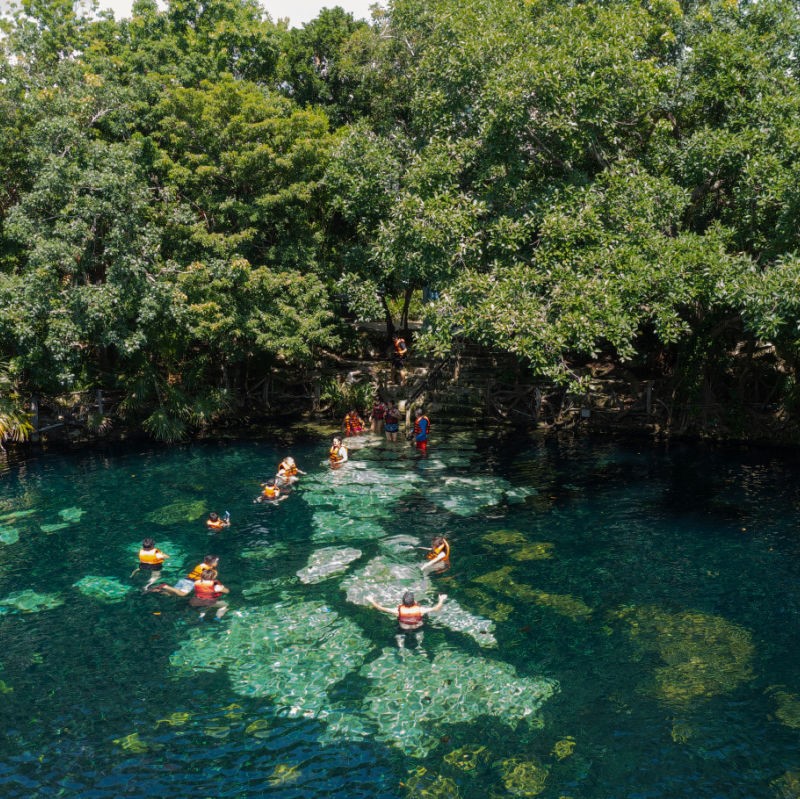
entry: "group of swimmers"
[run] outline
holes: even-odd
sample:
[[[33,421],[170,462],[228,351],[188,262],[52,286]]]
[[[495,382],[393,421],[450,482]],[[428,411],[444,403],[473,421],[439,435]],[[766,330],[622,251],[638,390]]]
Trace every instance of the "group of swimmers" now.
[[[157,583],[168,555],[156,547],[154,539],[145,537],[138,555],[139,562],[131,577],[140,571],[150,574],[143,590],[183,597],[192,594],[188,604],[199,610],[199,617],[203,620],[208,610],[215,610],[214,619],[220,620],[229,609],[222,597],[230,591],[218,579],[219,557],[209,554],[184,577],[175,584]],[[388,608],[379,604],[371,597],[367,597],[370,604],[378,610],[397,616],[399,629],[396,638],[399,647],[404,647],[407,635],[413,634],[418,647],[422,642],[422,628],[425,615],[440,610],[447,598],[447,594],[439,594],[436,604],[429,607],[418,604],[412,592],[406,591],[397,608]],[[306,472],[300,469],[292,457],[288,456],[280,462],[274,478],[261,484],[262,492],[255,501],[275,504],[287,498],[290,490]],[[380,433],[383,425],[388,440],[396,440],[400,415],[394,402],[386,406],[379,398],[373,407],[370,419],[373,432]],[[450,566],[450,544],[443,536],[433,538],[430,548],[421,547],[429,553],[421,567],[422,572],[443,572]],[[413,436],[418,449],[426,453],[430,420],[419,408],[416,414]],[[348,462],[349,453],[341,438],[334,437],[329,453],[331,466],[336,467]],[[222,518],[215,512],[210,513],[205,523],[210,531],[217,532],[230,526],[230,513],[226,511]],[[348,435],[363,431],[363,424],[354,409],[345,418],[345,429]]]

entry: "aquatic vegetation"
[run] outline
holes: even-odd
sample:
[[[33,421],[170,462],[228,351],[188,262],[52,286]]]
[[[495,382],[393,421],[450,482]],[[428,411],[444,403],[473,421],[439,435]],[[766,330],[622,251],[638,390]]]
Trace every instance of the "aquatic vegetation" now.
[[[411,756],[424,757],[437,745],[442,725],[469,722],[483,715],[496,717],[514,729],[521,723],[530,721],[543,703],[558,690],[558,683],[548,678],[519,678],[512,666],[503,662],[474,657],[450,650],[437,654],[432,661],[406,650],[385,649],[380,657],[361,668],[361,674],[372,683],[365,699],[364,712],[378,727],[376,738],[395,745]]]
[[[217,739],[223,739],[228,737],[231,732],[231,727],[227,725],[204,725],[202,729],[203,734],[209,737]]]
[[[56,608],[64,604],[64,600],[60,595],[52,593],[39,593],[30,589],[12,593],[0,602],[0,613],[13,612],[33,613]]]
[[[282,542],[277,542],[272,544],[266,544],[250,547],[243,550],[240,554],[240,556],[247,559],[262,560],[268,560],[285,554],[289,552],[289,546]]]
[[[325,707],[329,688],[362,665],[371,646],[355,624],[321,603],[291,602],[265,607],[249,608],[227,617],[226,628],[206,626],[193,629],[189,637],[170,658],[172,665],[182,670],[214,671],[225,666],[234,691],[243,696],[271,698],[277,705],[288,706],[295,716],[310,710],[314,714]]]
[[[551,752],[555,758],[560,761],[565,759],[573,754],[576,744],[575,738],[568,736],[567,737],[556,741]]]
[[[0,526],[0,543],[8,545],[16,543],[19,541],[19,530],[16,528],[12,528]]]
[[[450,778],[430,772],[424,767],[419,767],[410,773],[401,786],[405,788],[407,799],[459,799],[460,795],[456,783]]]
[[[675,720],[671,729],[671,737],[674,742],[680,744],[685,744],[694,736],[694,730],[689,723],[684,720]]]
[[[796,694],[792,694],[782,691],[775,691],[774,697],[778,705],[775,715],[783,724],[794,729],[800,729],[800,698]]]
[[[109,577],[88,575],[72,585],[85,595],[106,602],[115,602],[120,601],[133,590],[129,585],[125,585],[115,578]]]
[[[8,685],[4,680],[0,680],[0,694],[7,694],[13,692],[13,687]]]
[[[290,766],[283,764],[278,764],[272,773],[267,779],[268,784],[273,787],[276,787],[293,783],[297,781],[302,773],[298,765]]]
[[[63,530],[68,528],[72,525],[68,522],[62,522],[58,523],[46,524],[41,524],[40,528],[44,533],[49,534]]]
[[[770,785],[777,799],[800,799],[800,771],[787,771],[782,776],[771,781]]]
[[[457,632],[463,633],[474,639],[481,647],[493,647],[497,645],[497,641],[494,635],[495,626],[493,621],[475,615],[462,608],[453,598],[448,598],[441,610],[430,616],[432,623],[446,627]]]
[[[149,751],[151,746],[141,740],[138,732],[132,733],[124,737],[113,740],[113,743],[121,747],[123,750],[128,751],[134,754],[143,754]]]
[[[344,547],[326,547],[312,553],[307,566],[296,573],[302,584],[312,584],[321,582],[336,574],[343,572],[348,568],[350,563],[358,559],[362,556],[361,550]]]
[[[464,746],[450,752],[442,758],[448,764],[462,771],[467,772],[474,771],[479,765],[488,761],[490,753],[486,746],[473,744]]]
[[[476,610],[482,615],[489,618],[498,623],[503,622],[508,620],[516,608],[512,605],[497,601],[486,592],[478,588],[466,587],[461,589],[461,593],[475,601]]]
[[[440,483],[426,486],[426,498],[433,503],[450,512],[463,517],[474,516],[483,507],[497,505],[502,501],[506,488],[511,486],[503,478],[488,476],[445,476]]]
[[[654,676],[654,691],[657,697],[665,701],[684,703],[701,698],[706,698],[730,691],[753,677],[752,664],[754,649],[749,631],[719,616],[689,611],[672,613],[655,606],[625,607],[615,615],[625,621],[627,633],[636,644],[644,650],[658,653],[666,665],[656,669]]]
[[[517,546],[527,544],[527,539],[525,535],[519,531],[513,530],[502,529],[493,531],[483,536],[482,539],[490,544],[501,546]]]
[[[548,542],[532,542],[526,544],[515,550],[509,553],[511,558],[518,561],[525,561],[551,559],[553,553],[554,545]]]
[[[544,790],[549,772],[548,768],[535,760],[525,760],[515,757],[501,761],[500,766],[501,778],[506,789],[513,795],[519,797],[530,797],[539,795]]]
[[[258,738],[269,738],[271,726],[268,720],[264,719],[257,719],[250,723],[244,730],[245,734]]]
[[[82,509],[77,507],[71,507],[60,510],[58,514],[65,522],[72,523],[78,523],[82,517],[87,512]]]
[[[14,523],[19,519],[28,517],[37,513],[39,511],[35,508],[29,508],[27,509],[16,510],[5,512],[0,515],[0,524],[4,524],[8,522]]]
[[[535,589],[530,586],[518,583],[510,576],[514,567],[507,566],[474,579],[474,582],[484,585],[500,593],[512,598],[533,603],[550,608],[557,612],[574,620],[584,620],[593,614],[593,610],[581,600],[569,594],[554,594]]]
[[[186,725],[192,718],[193,714],[186,712],[174,712],[167,717],[158,720],[155,725],[157,729],[160,725],[164,724],[170,727],[178,727]]]
[[[179,500],[152,511],[145,516],[146,521],[160,525],[169,525],[195,521],[205,515],[207,511],[207,506],[204,500]]]

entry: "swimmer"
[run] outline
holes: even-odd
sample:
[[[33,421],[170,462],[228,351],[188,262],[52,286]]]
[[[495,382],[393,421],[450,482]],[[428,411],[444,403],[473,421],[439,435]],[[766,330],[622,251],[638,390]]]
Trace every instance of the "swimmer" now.
[[[371,597],[367,597],[367,601],[376,609],[397,616],[399,631],[395,637],[399,648],[404,648],[406,639],[409,634],[413,634],[419,647],[422,643],[423,637],[423,617],[428,614],[439,611],[447,598],[447,594],[439,594],[437,604],[431,607],[420,606],[416,601],[413,592],[405,592],[402,599],[402,603],[396,608],[388,608],[379,604]]]
[[[262,494],[253,501],[257,503],[266,502],[273,504],[275,504],[288,498],[288,494],[282,493],[281,489],[277,484],[275,480],[272,480],[262,484]]]
[[[211,512],[206,522],[208,528],[213,531],[218,531],[225,528],[230,527],[230,514],[227,510],[222,518],[215,512]]]
[[[351,436],[363,432],[365,424],[355,409],[351,409],[346,415],[343,422],[343,428],[345,437]]]
[[[186,596],[194,589],[195,582],[201,578],[203,571],[208,570],[212,570],[216,579],[219,559],[216,555],[207,555],[202,562],[196,565],[188,574],[186,578],[181,578],[173,587],[165,583],[153,586],[150,590],[153,592],[159,592],[181,597]]]
[[[199,617],[203,619],[208,609],[216,608],[216,620],[220,620],[228,609],[228,604],[219,598],[224,594],[228,594],[230,590],[216,580],[216,569],[205,569],[200,577],[194,584],[194,595],[190,600],[190,605],[200,609]]]
[[[336,436],[333,440],[329,453],[330,462],[334,468],[348,461],[348,450],[342,443],[341,439]]]
[[[438,536],[432,540],[431,546],[428,552],[426,563],[421,566],[422,571],[440,572],[445,571],[450,567],[450,545],[444,537]]]
[[[308,474],[298,468],[294,459],[288,455],[279,465],[275,480],[279,486],[287,486],[295,484],[299,481],[298,475]]]
[[[141,548],[138,555],[139,561],[139,565],[131,574],[131,578],[139,571],[150,572],[150,578],[142,590],[147,590],[160,577],[164,562],[170,556],[156,548],[153,538],[147,538],[143,540]]]
[[[388,441],[396,442],[399,429],[399,424],[401,415],[396,403],[392,401],[386,411],[384,421],[384,427],[386,439]]]

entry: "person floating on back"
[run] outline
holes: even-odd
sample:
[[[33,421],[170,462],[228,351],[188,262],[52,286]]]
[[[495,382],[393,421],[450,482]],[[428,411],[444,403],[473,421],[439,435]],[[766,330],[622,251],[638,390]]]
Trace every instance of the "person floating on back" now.
[[[417,646],[421,645],[423,638],[422,628],[423,624],[423,617],[428,614],[439,611],[447,598],[447,594],[439,594],[437,604],[431,607],[420,606],[416,601],[413,592],[405,592],[401,604],[395,608],[388,608],[379,604],[371,597],[367,597],[367,601],[376,609],[397,616],[399,631],[396,636],[398,647],[404,648],[407,636],[412,633],[416,640]]]
[[[329,453],[329,459],[333,468],[340,466],[348,460],[348,450],[342,443],[341,439],[336,436],[333,440]]]
[[[299,481],[299,475],[307,473],[298,468],[294,460],[290,455],[283,459],[279,465],[275,480],[276,484],[281,487],[293,485]]]
[[[170,556],[156,548],[153,538],[147,538],[142,541],[142,546],[138,553],[139,563],[138,567],[131,573],[131,578],[139,571],[148,572],[150,576],[143,589],[146,590],[160,578],[164,562]]]
[[[450,565],[450,545],[444,537],[438,536],[433,539],[428,553],[426,562],[421,566],[422,572],[442,572],[447,570]]]
[[[216,579],[219,559],[216,555],[206,555],[202,562],[196,565],[188,574],[186,578],[181,578],[173,587],[166,583],[159,584],[152,587],[150,591],[165,593],[176,596],[187,596],[194,588],[195,582],[201,578],[203,571],[208,570],[212,570]]]
[[[428,438],[430,427],[430,420],[423,412],[421,408],[416,411],[416,416],[414,428],[414,437],[415,445],[420,452],[425,453],[427,449]]]
[[[208,529],[215,532],[231,526],[230,525],[230,513],[226,511],[222,518],[215,512],[211,512],[206,522]]]
[[[208,609],[215,608],[216,612],[215,616],[218,621],[223,617],[228,608],[228,604],[219,598],[224,594],[228,594],[230,590],[216,580],[216,569],[204,569],[199,578],[194,584],[194,594],[190,600],[190,606],[200,609],[199,618],[203,619]]]

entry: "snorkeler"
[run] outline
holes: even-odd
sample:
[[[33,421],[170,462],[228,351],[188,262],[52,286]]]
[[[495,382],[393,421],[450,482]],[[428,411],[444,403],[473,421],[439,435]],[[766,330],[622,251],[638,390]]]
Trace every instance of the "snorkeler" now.
[[[420,606],[416,601],[413,593],[408,591],[403,594],[402,603],[396,608],[388,608],[379,604],[371,597],[367,597],[367,601],[376,609],[393,615],[396,613],[399,627],[399,631],[396,635],[396,640],[399,648],[404,648],[406,639],[409,634],[413,634],[418,646],[422,644],[423,636],[423,617],[427,614],[440,610],[447,598],[447,594],[439,594],[437,604],[431,607]]]
[[[131,574],[131,578],[139,571],[150,572],[150,578],[142,590],[147,590],[160,576],[164,561],[170,556],[155,547],[155,541],[151,538],[147,538],[142,541],[142,546],[138,553],[139,563],[137,567]]]
[[[212,570],[216,579],[219,559],[216,555],[206,555],[202,562],[196,565],[188,574],[186,578],[181,578],[174,586],[164,583],[151,587],[151,592],[159,592],[182,597],[187,595],[192,592],[195,582],[201,578],[203,571],[208,570]]]
[[[199,618],[203,619],[208,609],[216,608],[215,619],[220,620],[228,609],[228,604],[219,598],[224,594],[229,593],[229,589],[217,581],[215,569],[205,569],[198,580],[194,584],[194,595],[189,602],[191,606],[200,609]]]
[[[445,571],[450,567],[450,546],[448,541],[444,537],[438,536],[433,539],[428,553],[426,562],[420,567],[422,571],[440,572]]]
[[[227,510],[222,518],[215,512],[211,512],[206,522],[207,527],[211,530],[218,531],[225,528],[230,527],[230,514]]]
[[[332,445],[329,451],[329,456],[332,467],[336,467],[348,461],[348,450],[342,443],[341,439],[336,436],[333,440]]]

